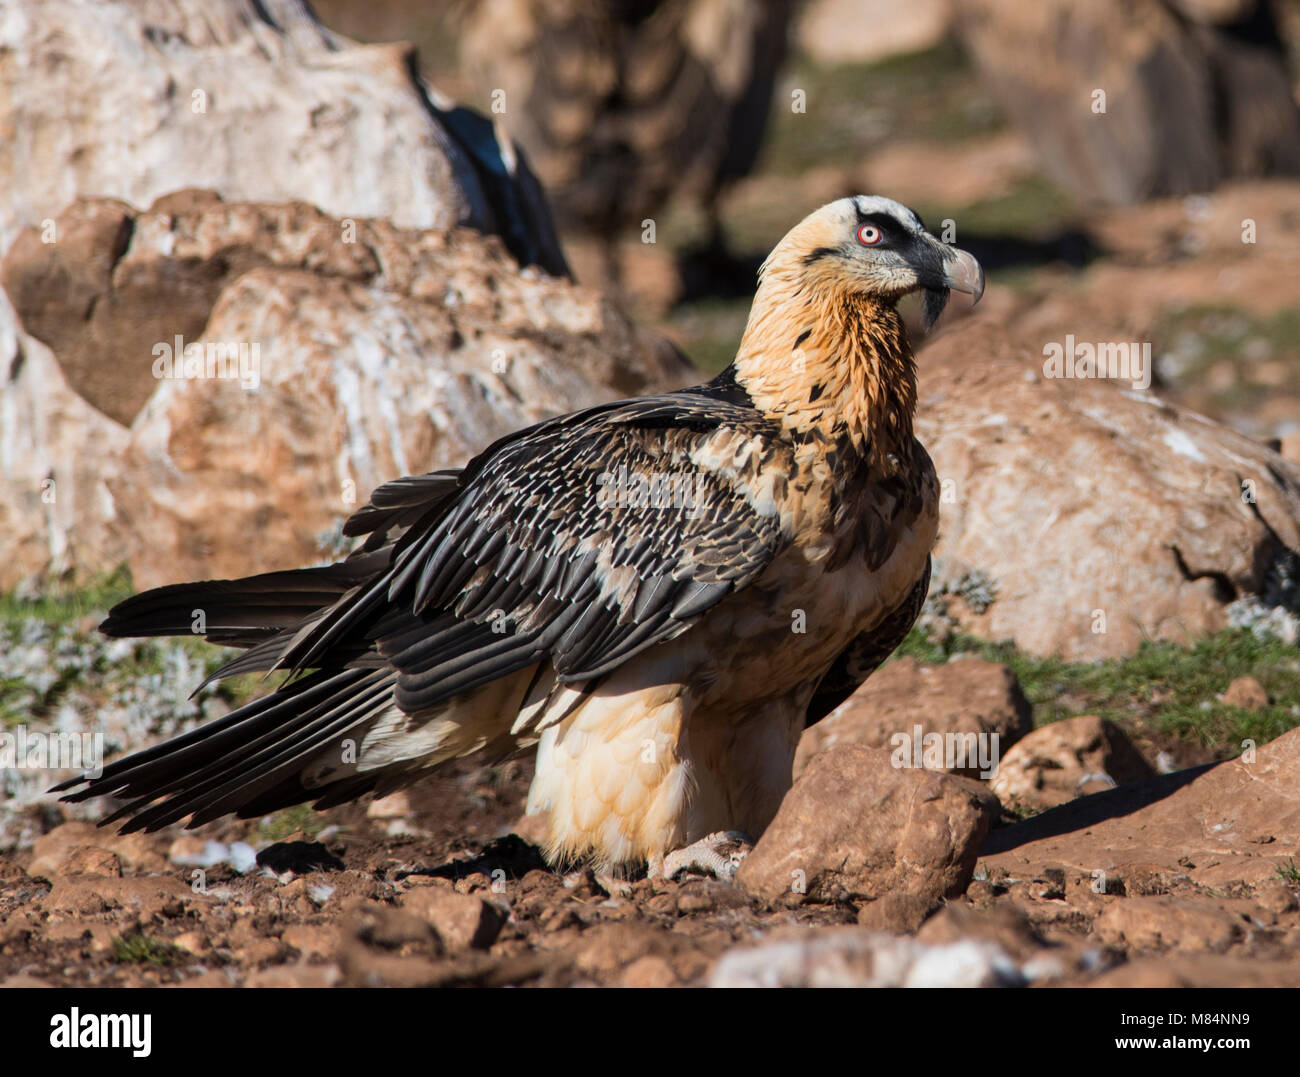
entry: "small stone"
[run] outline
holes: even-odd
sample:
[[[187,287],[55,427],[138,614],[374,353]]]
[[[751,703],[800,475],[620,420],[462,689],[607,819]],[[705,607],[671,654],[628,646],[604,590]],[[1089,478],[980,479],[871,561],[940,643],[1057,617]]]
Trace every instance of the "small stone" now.
[[[670,893],[654,894],[645,903],[646,910],[654,914],[670,916],[676,915],[678,908],[677,895]]]
[[[311,885],[307,889],[307,894],[310,901],[315,905],[319,907],[325,905],[335,893],[335,888],[327,884],[321,883]]]
[[[1233,680],[1223,694],[1221,700],[1224,704],[1251,711],[1256,711],[1266,708],[1270,702],[1269,696],[1258,680],[1250,676],[1241,676]]]
[[[244,986],[252,988],[310,988],[315,989],[332,987],[341,979],[342,973],[339,967],[333,964],[315,965],[304,962],[276,966],[253,973],[246,980]]]
[[[1296,895],[1288,885],[1280,879],[1265,880],[1255,891],[1255,900],[1265,910],[1277,916],[1296,910],[1298,904]]]
[[[191,930],[180,933],[172,940],[172,944],[179,949],[198,956],[205,954],[210,948],[206,938],[202,932],[195,930]]]
[[[1240,937],[1241,929],[1236,921],[1220,910],[1173,897],[1129,897],[1108,905],[1097,919],[1094,929],[1105,944],[1141,950],[1165,950],[1175,948],[1181,952],[1204,951],[1221,952]]]
[[[621,978],[622,986],[629,988],[658,988],[675,986],[679,981],[670,964],[663,958],[656,955],[647,955],[632,962],[624,971]]]
[[[373,800],[369,805],[366,813],[369,818],[383,820],[403,818],[411,814],[410,799],[407,791],[401,790],[384,797]]]
[[[65,875],[96,875],[112,877],[122,877],[122,864],[120,858],[109,850],[93,846],[78,846],[72,850],[63,868]]]
[[[254,870],[257,865],[257,854],[251,845],[244,842],[233,842],[229,848],[229,862],[234,870],[240,874],[246,874]]]
[[[1042,811],[1090,793],[1138,781],[1151,776],[1152,770],[1119,726],[1097,716],[1083,715],[1052,723],[1035,730],[1008,750],[990,781],[990,786],[1003,804],[1033,811]]]
[[[296,924],[285,928],[281,936],[286,944],[297,950],[305,956],[331,956],[337,951],[341,935],[340,931],[335,925],[318,925]]]
[[[914,894],[891,892],[861,906],[858,912],[858,925],[878,931],[906,934],[914,933],[919,929],[932,909],[929,903]]]
[[[403,894],[401,907],[432,928],[448,954],[470,949],[489,949],[505,922],[507,914],[496,904],[473,895],[464,895],[431,888],[423,888]]]

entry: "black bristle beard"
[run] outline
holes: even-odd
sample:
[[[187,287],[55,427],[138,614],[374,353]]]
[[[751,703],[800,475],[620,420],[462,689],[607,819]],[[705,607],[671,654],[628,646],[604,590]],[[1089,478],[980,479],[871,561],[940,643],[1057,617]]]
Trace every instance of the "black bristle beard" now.
[[[948,288],[927,288],[924,295],[922,312],[923,324],[924,329],[927,333],[931,331],[945,308],[949,298],[950,292]]]

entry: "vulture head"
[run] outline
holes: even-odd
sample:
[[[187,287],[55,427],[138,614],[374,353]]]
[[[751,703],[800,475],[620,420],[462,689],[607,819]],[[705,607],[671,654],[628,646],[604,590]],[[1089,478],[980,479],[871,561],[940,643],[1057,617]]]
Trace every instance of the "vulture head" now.
[[[848,289],[892,302],[913,291],[923,291],[923,317],[926,330],[933,326],[946,305],[951,289],[967,293],[978,303],[984,284],[983,270],[971,254],[943,243],[928,232],[916,213],[896,201],[883,197],[861,195],[840,199],[817,210],[792,229],[774,249],[765,266],[765,273],[780,267],[782,277],[798,276],[802,285],[815,289]]]

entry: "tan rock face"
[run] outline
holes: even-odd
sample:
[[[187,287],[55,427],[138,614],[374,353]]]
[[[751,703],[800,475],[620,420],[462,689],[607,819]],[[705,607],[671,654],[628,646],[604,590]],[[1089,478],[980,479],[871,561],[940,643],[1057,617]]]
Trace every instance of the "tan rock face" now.
[[[993,873],[1002,868],[1020,878],[1048,864],[1063,869],[1071,886],[1076,876],[1103,884],[1093,889],[1109,900],[1116,894],[1160,894],[1188,882],[1207,888],[1224,888],[1243,883],[1257,889],[1272,881],[1300,845],[1300,732],[1297,728],[1256,749],[1250,762],[1246,757],[1163,776],[1071,802],[1021,823],[993,832],[980,855]],[[1018,748],[1031,744],[1028,737]]]
[[[775,818],[738,869],[737,885],[768,900],[870,900],[892,892],[913,893],[931,908],[946,896],[962,893],[971,876],[979,848],[998,809],[997,800],[978,782],[930,770],[894,767],[889,751],[841,744],[813,758],[784,800]]]
[[[90,404],[68,383],[58,360],[47,346],[20,330],[6,298],[0,292],[0,491],[0,532],[3,536],[2,583],[6,589],[37,576],[58,576],[89,564],[104,566],[121,563],[127,556],[126,544],[115,523],[117,511],[107,484],[111,474],[105,463],[121,458],[130,432]]]
[[[1118,726],[1099,717],[1085,715],[1056,722],[1031,732],[1004,755],[989,785],[1005,806],[1036,811],[1042,811],[1088,793],[1149,778],[1154,772]]]
[[[848,63],[872,63],[892,56],[931,49],[942,40],[951,22],[950,5],[942,0],[922,0],[902,6],[883,0],[814,0],[803,9],[798,29],[799,41],[803,49],[819,63],[831,66]]]
[[[499,436],[554,414],[621,396],[675,387],[689,380],[688,366],[672,348],[640,331],[599,295],[534,271],[520,272],[499,241],[468,230],[416,233],[379,221],[339,222],[306,205],[227,204],[204,192],[183,192],[140,214],[118,203],[82,203],[68,212],[88,250],[116,249],[89,233],[131,236],[113,261],[92,262],[74,290],[46,290],[41,282],[76,272],[62,250],[20,239],[4,264],[5,283],[27,306],[23,313],[60,348],[62,365],[36,343],[34,371],[12,373],[3,393],[28,409],[21,420],[11,407],[0,412],[31,453],[6,461],[7,550],[0,583],[6,587],[58,564],[89,574],[128,560],[137,586],[295,566],[328,556],[338,525],[376,485],[396,476],[458,465]],[[231,377],[162,378],[180,335],[182,355],[189,345],[229,347]],[[40,509],[41,482],[63,462],[55,508]],[[42,395],[29,379],[37,376],[55,391]],[[129,431],[102,412],[131,420]]]
[[[1107,945],[1130,947],[1144,950],[1223,951],[1242,935],[1238,921],[1226,912],[1171,898],[1138,896],[1111,904],[1098,918],[1094,928]]]
[[[1061,0],[1009,4],[992,0],[956,0],[956,26],[983,79],[1009,117],[1032,138],[1046,174],[1083,201],[1130,204],[1152,196],[1205,191],[1229,175],[1294,174],[1300,169],[1300,126],[1283,58],[1284,52],[1269,4],[1249,4],[1252,47],[1244,47],[1241,36],[1217,24],[1232,21],[1227,4],[1190,2],[1176,12],[1166,0],[1104,0],[1082,5]]]
[[[958,625],[986,638],[1011,639],[1024,650],[1079,660],[1132,653],[1143,639],[1186,641],[1225,626],[1224,605],[1243,594],[1260,594],[1284,548],[1300,549],[1300,471],[1276,453],[1232,430],[1109,380],[1044,378],[1042,346],[1060,335],[1017,336],[973,319],[942,335],[922,353],[919,435],[934,459],[942,486],[938,573],[932,595],[974,568],[991,580],[996,596],[985,610],[954,595],[947,610]]]
[[[172,0],[145,4],[118,0],[86,6],[67,0],[49,0],[0,23],[0,128],[11,133],[0,152],[0,185],[7,193],[0,211],[0,250],[5,250],[19,229],[54,217],[81,194],[110,196],[144,207],[170,191],[202,186],[233,200],[309,202],[338,217],[386,217],[402,227],[444,229],[461,223],[507,236],[520,259],[555,268],[562,265],[537,184],[522,165],[511,175],[479,165],[467,145],[483,143],[495,154],[489,122],[441,106],[413,74],[409,45],[360,45],[321,27],[306,5],[289,0]]]
[[[924,666],[908,655],[890,662],[873,674],[846,703],[804,733],[795,756],[794,773],[797,778],[815,755],[841,743],[877,748],[904,747],[910,756],[913,741],[932,733],[963,736],[967,765],[948,766],[946,752],[942,768],[971,778],[980,777],[979,744],[993,748],[992,733],[997,735],[997,752],[988,759],[990,772],[998,756],[1032,729],[1032,709],[1008,667],[973,657],[956,660],[940,666]],[[923,745],[920,758],[926,763]]]

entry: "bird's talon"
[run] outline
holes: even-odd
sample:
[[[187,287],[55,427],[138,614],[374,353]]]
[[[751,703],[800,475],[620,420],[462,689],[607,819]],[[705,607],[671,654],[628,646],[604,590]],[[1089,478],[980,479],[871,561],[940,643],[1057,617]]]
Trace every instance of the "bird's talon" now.
[[[684,871],[693,871],[713,876],[723,882],[732,882],[741,862],[753,846],[753,841],[748,835],[738,831],[720,831],[709,835],[690,845],[674,851],[663,857],[660,873],[664,879],[672,879]]]

